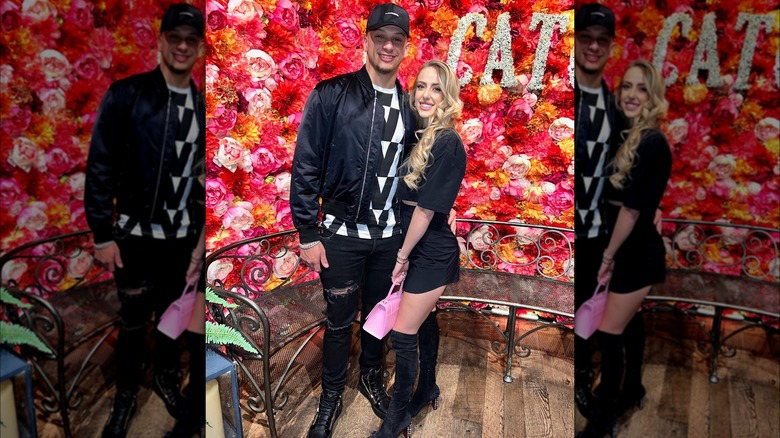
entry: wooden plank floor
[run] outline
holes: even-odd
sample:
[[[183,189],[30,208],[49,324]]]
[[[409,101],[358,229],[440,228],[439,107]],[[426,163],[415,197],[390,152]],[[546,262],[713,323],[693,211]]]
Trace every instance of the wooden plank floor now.
[[[573,343],[571,333],[550,329],[537,332],[525,340],[532,352],[528,358],[515,358],[512,370],[513,384],[503,383],[503,357],[490,351],[490,342],[498,339],[497,333],[482,319],[463,313],[441,313],[440,320],[442,336],[437,379],[442,391],[442,402],[439,410],[424,409],[414,421],[414,438],[479,437],[571,437],[585,425],[585,420],[572,408]],[[646,407],[620,419],[619,437],[725,437],[746,437],[775,438],[780,436],[780,335],[759,329],[750,329],[736,336],[730,344],[739,348],[735,357],[720,360],[719,383],[711,385],[706,357],[697,351],[694,342],[702,336],[695,324],[673,315],[655,314],[647,316],[648,336],[643,377],[648,393]],[[294,367],[288,381],[289,399],[287,405],[277,412],[277,427],[282,438],[304,437],[316,409],[319,386],[321,335],[304,350],[300,366]],[[74,413],[74,437],[98,437],[108,414],[113,393],[110,359],[105,363],[92,367],[81,385],[87,395],[78,413]],[[337,423],[335,437],[366,437],[381,424],[364,397],[357,392],[358,365],[356,344],[349,366],[347,388],[344,395],[345,411]],[[129,437],[161,437],[173,424],[159,398],[145,386],[139,393],[139,410],[131,425]],[[245,437],[268,437],[264,413],[253,416],[242,410]],[[65,436],[57,425],[57,415],[45,417],[38,411],[38,428],[41,438],[59,438]],[[520,331],[535,327],[534,323],[522,321],[517,324]],[[387,361],[392,374],[394,356],[390,351]],[[504,318],[496,318],[503,328]],[[97,362],[108,354],[98,354]]]
[[[704,438],[750,437],[773,438],[780,437],[780,335],[757,328],[749,329],[736,336],[729,344],[740,348],[733,358],[720,358],[718,372],[720,381],[713,385],[709,380],[709,360],[696,349],[695,341],[704,338],[696,323],[672,314],[651,314],[645,316],[648,335],[645,351],[645,365],[643,369],[643,383],[648,393],[644,409],[634,409],[618,422],[618,437],[661,437],[666,438],[681,437]],[[576,418],[577,431],[585,427],[586,421],[577,411]],[[726,333],[740,327],[739,323],[725,321]],[[710,318],[702,318],[705,328],[709,329]]]

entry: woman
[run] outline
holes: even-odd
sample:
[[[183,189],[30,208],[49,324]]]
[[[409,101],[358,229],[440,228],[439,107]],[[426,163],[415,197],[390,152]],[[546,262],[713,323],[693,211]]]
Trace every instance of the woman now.
[[[424,64],[415,80],[411,105],[424,127],[417,134],[419,139],[402,168],[406,173],[396,195],[401,202],[401,213],[404,241],[397,255],[397,261],[392,274],[394,281],[404,278],[404,291],[397,319],[390,334],[396,355],[396,375],[391,403],[381,429],[371,437],[396,437],[403,431],[407,436],[412,416],[425,404],[438,398],[439,391],[435,384],[434,368],[438,345],[438,329],[432,309],[448,284],[459,280],[459,245],[448,223],[448,214],[453,205],[465,174],[466,158],[464,147],[454,127],[462,109],[458,80],[453,71],[444,62],[433,60]],[[421,375],[417,390],[411,404],[412,391],[418,370],[418,330],[425,325],[420,335]]]
[[[626,376],[622,396],[620,392],[620,384],[624,376],[624,346],[630,344],[642,351],[643,338],[624,339],[624,331],[630,322],[642,324],[636,314],[653,284],[663,282],[665,274],[665,251],[663,242],[653,223],[655,212],[659,205],[671,172],[671,152],[666,138],[659,128],[661,119],[666,115],[668,105],[664,97],[665,87],[659,71],[646,60],[638,60],[631,63],[625,73],[617,92],[617,105],[629,122],[630,128],[623,133],[625,140],[618,150],[610,167],[611,175],[604,194],[607,204],[607,217],[611,227],[609,243],[603,254],[598,276],[600,284],[608,281],[609,292],[603,318],[596,335],[602,352],[601,383],[598,392],[599,409],[580,436],[599,437],[614,431],[617,416],[632,404],[639,403],[644,395],[641,379],[641,356],[634,359]]]

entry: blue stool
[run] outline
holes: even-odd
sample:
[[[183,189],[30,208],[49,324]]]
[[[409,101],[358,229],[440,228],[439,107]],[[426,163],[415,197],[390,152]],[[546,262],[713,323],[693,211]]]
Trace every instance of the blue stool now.
[[[21,427],[19,431],[20,437],[30,436],[31,437],[37,437],[36,425],[34,407],[32,392],[32,385],[31,368],[29,364],[4,348],[0,348],[0,381],[4,381],[12,378],[21,373],[25,373],[26,399],[28,422],[29,431]]]
[[[230,361],[220,354],[209,348],[206,348],[206,382],[215,379],[228,373],[230,374],[229,378],[231,387],[233,412],[233,424],[230,424],[228,417],[224,419],[225,431],[226,437],[233,437],[242,438],[243,435],[238,394],[237,371],[235,365]]]

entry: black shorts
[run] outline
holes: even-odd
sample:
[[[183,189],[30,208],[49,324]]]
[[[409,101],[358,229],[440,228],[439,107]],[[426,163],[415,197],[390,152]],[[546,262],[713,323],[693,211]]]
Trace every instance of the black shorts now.
[[[631,233],[622,244],[614,257],[614,268],[609,287],[609,292],[620,293],[630,293],[651,285],[662,283],[665,279],[665,248],[662,237],[658,234],[652,222],[652,217],[640,217]],[[616,218],[619,207],[609,204],[608,209],[609,215],[612,219]]]
[[[457,240],[447,223],[447,215],[436,212],[428,229],[409,255],[409,268],[404,284],[404,291],[410,293],[424,293],[445,285],[457,282],[459,278],[459,248]],[[415,207],[401,203],[401,217],[403,232],[407,233]]]

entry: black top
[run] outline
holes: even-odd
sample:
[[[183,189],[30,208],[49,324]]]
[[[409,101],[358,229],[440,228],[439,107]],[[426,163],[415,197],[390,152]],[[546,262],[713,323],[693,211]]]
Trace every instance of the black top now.
[[[424,178],[417,190],[412,190],[401,179],[396,194],[397,199],[415,202],[420,207],[444,214],[449,214],[457,196],[465,174],[466,164],[466,154],[460,137],[457,132],[451,129],[447,129],[437,133],[424,174]],[[406,162],[402,170],[403,174],[408,173]]]
[[[644,134],[637,149],[637,154],[628,181],[624,182],[624,189],[618,190],[610,183],[606,185],[605,199],[622,202],[624,206],[653,216],[655,211],[659,206],[671,173],[672,161],[671,151],[665,135],[660,130],[653,130]]]

